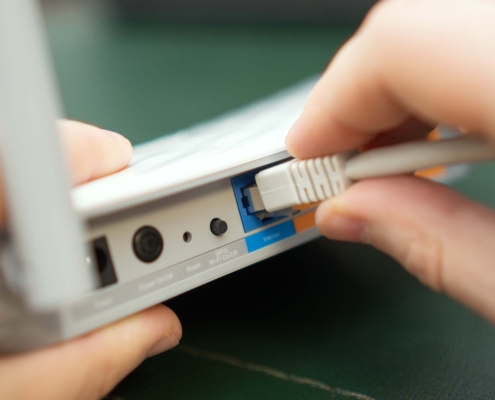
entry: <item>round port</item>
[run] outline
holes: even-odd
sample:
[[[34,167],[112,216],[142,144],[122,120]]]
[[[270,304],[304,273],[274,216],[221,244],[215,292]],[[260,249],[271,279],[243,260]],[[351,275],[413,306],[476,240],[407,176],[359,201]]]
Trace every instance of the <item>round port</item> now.
[[[210,225],[210,229],[213,234],[217,236],[224,234],[228,230],[228,226],[226,222],[218,218],[216,218],[211,221]]]
[[[159,231],[151,226],[146,226],[139,229],[134,236],[133,243],[133,248],[136,255],[141,261],[150,263],[156,260],[160,255],[163,249],[164,245],[162,237]]]
[[[192,241],[192,234],[190,232],[186,232],[183,234],[183,238],[184,242],[189,243]]]

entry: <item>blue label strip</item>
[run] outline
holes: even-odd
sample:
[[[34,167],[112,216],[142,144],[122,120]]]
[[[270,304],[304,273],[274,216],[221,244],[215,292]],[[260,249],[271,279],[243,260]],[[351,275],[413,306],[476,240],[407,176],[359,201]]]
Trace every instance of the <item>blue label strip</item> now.
[[[296,234],[295,228],[293,222],[294,221],[288,221],[273,227],[267,229],[253,235],[249,236],[245,238],[248,251],[250,253],[280,241]]]

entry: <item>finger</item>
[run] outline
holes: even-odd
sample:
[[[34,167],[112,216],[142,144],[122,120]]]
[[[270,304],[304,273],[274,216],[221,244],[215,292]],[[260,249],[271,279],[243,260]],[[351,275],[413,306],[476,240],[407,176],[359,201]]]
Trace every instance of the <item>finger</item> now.
[[[100,330],[74,340],[51,347],[18,355],[8,356],[0,360],[0,397],[5,398],[61,400],[70,399],[100,399],[105,395],[122,379],[148,356],[171,348],[177,345],[182,335],[181,326],[175,314],[165,306],[159,305],[108,326]]]
[[[495,249],[492,242],[495,235],[495,213],[488,209],[465,198],[448,188],[432,182],[412,177],[396,177],[358,182],[342,195],[323,204],[318,210],[316,218],[319,228],[326,236],[339,240],[366,242],[389,254],[422,282],[436,290],[445,292],[495,322],[495,271],[493,264]]]
[[[101,129],[97,127],[74,121],[59,121],[59,127],[63,143],[67,154],[67,158],[70,165],[73,181],[77,184],[83,183],[115,172],[127,166],[132,156],[132,147],[130,142],[125,138],[119,134]]]
[[[89,125],[78,122],[76,121],[59,121],[59,128],[62,142],[66,152],[66,158],[69,163],[73,181],[77,184],[83,183],[115,172],[127,166],[132,156],[132,145],[127,139],[116,133],[108,131]],[[7,218],[3,182],[0,176],[0,228],[6,224]]]
[[[340,51],[315,87],[300,118],[289,133],[286,144],[289,150],[295,157],[304,158],[318,156],[353,149],[367,143],[379,132],[397,127],[413,115],[426,122],[435,124],[439,122],[452,126],[460,126],[466,130],[495,134],[495,117],[492,111],[495,93],[491,88],[495,83],[495,23],[495,6],[493,2],[470,0],[427,0],[417,1],[395,0],[380,2],[369,15],[358,32]]]
[[[434,127],[415,118],[411,117],[398,127],[390,130],[379,133],[370,140],[363,148],[363,150],[379,147],[388,146],[409,141],[419,140],[427,138],[429,133],[433,131]]]

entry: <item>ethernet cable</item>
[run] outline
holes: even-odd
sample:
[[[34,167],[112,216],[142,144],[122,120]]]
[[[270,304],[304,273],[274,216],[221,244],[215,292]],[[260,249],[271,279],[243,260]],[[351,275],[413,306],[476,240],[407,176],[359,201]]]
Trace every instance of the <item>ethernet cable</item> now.
[[[426,141],[410,142],[366,151],[362,153],[351,152],[303,160],[292,160],[260,172],[255,176],[256,184],[243,191],[249,202],[249,211],[263,218],[276,215],[289,215],[292,207],[319,202],[331,198],[340,194],[356,181],[379,177],[411,173],[440,165],[485,161],[495,159],[495,148],[485,140],[473,135],[464,135],[460,137],[435,141]]]

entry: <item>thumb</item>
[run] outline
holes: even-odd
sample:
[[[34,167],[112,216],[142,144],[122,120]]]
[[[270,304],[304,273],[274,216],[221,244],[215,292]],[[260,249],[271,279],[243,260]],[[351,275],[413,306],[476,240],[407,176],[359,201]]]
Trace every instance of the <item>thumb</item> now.
[[[61,344],[29,352],[7,356],[0,358],[0,398],[9,399],[76,399],[94,400],[102,398],[121,380],[147,357],[160,353],[177,345],[182,333],[180,323],[176,315],[169,308],[159,305],[119,321],[92,333]]]
[[[495,213],[488,209],[467,199],[448,188],[432,182],[412,177],[394,177],[358,182],[341,196],[324,203],[319,207],[316,217],[317,226],[325,236],[333,239],[369,243],[393,257],[422,282],[435,290],[447,293],[495,323],[495,247],[492,242],[495,235]]]

